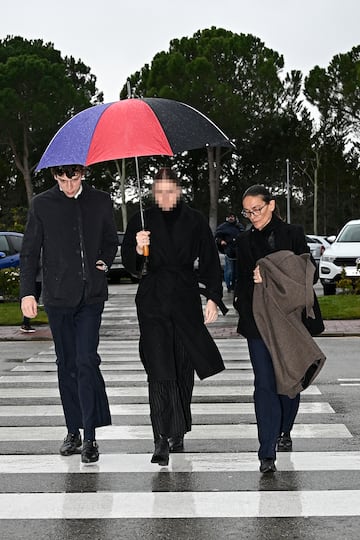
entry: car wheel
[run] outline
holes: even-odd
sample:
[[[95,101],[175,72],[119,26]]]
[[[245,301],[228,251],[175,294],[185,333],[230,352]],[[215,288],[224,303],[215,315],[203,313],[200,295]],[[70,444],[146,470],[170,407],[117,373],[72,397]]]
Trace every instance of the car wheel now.
[[[324,296],[329,295],[335,295],[336,293],[336,285],[334,284],[323,284],[323,286]]]

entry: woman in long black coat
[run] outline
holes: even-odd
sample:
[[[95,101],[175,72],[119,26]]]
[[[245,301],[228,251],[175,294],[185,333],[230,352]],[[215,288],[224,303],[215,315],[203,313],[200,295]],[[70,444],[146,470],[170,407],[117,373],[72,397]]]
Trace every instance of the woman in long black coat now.
[[[155,446],[152,462],[167,465],[170,451],[181,451],[183,447],[183,437],[191,428],[191,412],[190,408],[194,379],[194,369],[201,380],[224,370],[224,365],[221,356],[205,325],[216,320],[219,306],[225,314],[226,309],[222,302],[222,274],[215,242],[207,222],[199,212],[187,206],[181,199],[181,187],[176,174],[169,168],[162,168],[155,176],[153,186],[154,206],[144,212],[145,230],[142,230],[140,215],[135,216],[128,225],[122,246],[122,260],[125,267],[131,274],[140,275],[146,264],[146,273],[141,278],[136,297],[136,302],[140,333],[140,356],[148,377],[150,410]],[[202,292],[207,298],[204,317],[198,283],[203,285]],[[145,259],[143,252],[147,245],[150,249],[149,256]],[[195,259],[199,261],[197,274],[194,270]]]
[[[238,333],[247,338],[250,356],[255,376],[255,386],[254,397],[260,447],[258,453],[260,461],[260,471],[264,473],[275,472],[276,450],[292,450],[291,431],[299,408],[300,394],[292,399],[285,395],[277,394],[274,370],[271,356],[258,330],[253,313],[253,299],[254,283],[259,283],[262,278],[256,262],[271,253],[282,250],[289,250],[298,255],[309,252],[302,226],[287,224],[277,216],[275,200],[267,189],[259,184],[246,189],[242,199],[243,208],[242,215],[250,220],[252,226],[238,237],[237,248],[237,278],[234,296],[234,306],[239,314]]]

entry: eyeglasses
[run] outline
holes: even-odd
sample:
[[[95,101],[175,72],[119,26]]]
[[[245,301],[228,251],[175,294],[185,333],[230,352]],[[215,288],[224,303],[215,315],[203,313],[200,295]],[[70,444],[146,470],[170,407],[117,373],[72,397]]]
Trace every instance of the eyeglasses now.
[[[55,167],[53,170],[55,175],[60,176],[66,175],[68,177],[67,178],[71,180],[74,176],[81,175],[83,172],[83,168],[78,166],[66,166],[62,167]],[[61,179],[62,182],[65,182],[66,180]]]
[[[252,216],[259,216],[264,208],[270,203],[265,203],[262,207],[254,208],[252,209],[254,210],[245,210],[245,209],[241,211],[241,215],[244,217],[249,219]]]

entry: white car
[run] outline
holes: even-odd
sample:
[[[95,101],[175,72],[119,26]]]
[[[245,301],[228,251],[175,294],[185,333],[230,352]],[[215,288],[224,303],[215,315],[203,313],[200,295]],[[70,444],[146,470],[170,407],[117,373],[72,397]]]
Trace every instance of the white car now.
[[[341,230],[333,243],[324,252],[320,260],[320,280],[323,286],[324,291],[324,295],[331,295],[336,293],[336,283],[341,277],[341,273],[344,268],[346,277],[352,280],[353,286],[360,278],[360,219],[349,221]]]
[[[307,244],[309,248],[311,253],[317,264],[319,264],[320,260],[321,257],[326,248],[330,246],[330,242],[329,242],[323,237],[315,235],[309,234],[306,237]]]

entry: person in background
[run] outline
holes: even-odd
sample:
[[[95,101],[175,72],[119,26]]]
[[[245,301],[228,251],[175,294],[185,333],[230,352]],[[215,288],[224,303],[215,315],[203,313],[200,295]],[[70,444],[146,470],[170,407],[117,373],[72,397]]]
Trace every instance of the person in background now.
[[[228,292],[233,291],[235,286],[236,272],[236,240],[238,236],[245,228],[238,221],[235,214],[230,211],[226,217],[226,221],[218,226],[215,232],[215,238],[219,251],[225,255],[224,278]]]
[[[118,244],[117,229],[115,224],[112,204],[109,194],[92,188],[83,181],[85,169],[80,164],[52,168],[52,173],[56,183],[54,187],[34,197],[31,203],[20,258],[20,288],[21,306],[24,316],[32,318],[37,315],[36,278],[40,253],[42,253],[43,299],[54,341],[60,394],[68,433],[60,449],[60,455],[67,456],[81,451],[81,461],[86,464],[98,461],[99,451],[95,436],[95,428],[111,424],[110,411],[103,378],[99,367],[101,359],[97,351],[99,340],[99,332],[104,303],[108,295],[106,273],[115,256]],[[81,427],[84,431],[83,445],[80,431]]]
[[[169,452],[178,452],[184,450],[184,434],[191,430],[191,403],[195,370],[201,380],[223,371],[224,366],[220,353],[205,325],[212,323],[218,318],[218,305],[224,313],[228,311],[222,303],[222,279],[219,258],[213,236],[208,224],[201,214],[184,203],[182,199],[180,182],[174,170],[165,167],[160,169],[154,178],[153,187],[154,206],[144,212],[145,230],[142,230],[140,215],[136,215],[129,223],[122,244],[122,260],[125,267],[130,273],[140,275],[146,261],[146,273],[141,278],[136,297],[136,302],[140,333],[140,356],[148,377],[150,412],[155,448],[150,462],[166,466],[169,460]],[[199,283],[206,285],[202,292],[207,299],[204,315],[200,296]],[[199,258],[198,276],[194,269],[194,261]],[[143,251],[149,245],[149,257],[144,257]]]
[[[254,318],[253,303],[254,284],[261,282],[260,269],[255,263],[260,259],[279,250],[288,250],[297,255],[310,253],[302,226],[286,224],[277,214],[275,199],[263,185],[253,185],[246,190],[242,199],[243,208],[242,215],[251,221],[251,227],[238,237],[237,246],[237,278],[234,296],[234,306],[239,315],[238,332],[247,339],[250,357],[255,377],[254,403],[258,429],[260,470],[263,474],[275,472],[276,449],[290,451],[292,447],[291,431],[299,408],[300,393],[293,398],[277,393],[272,357],[261,336]]]

